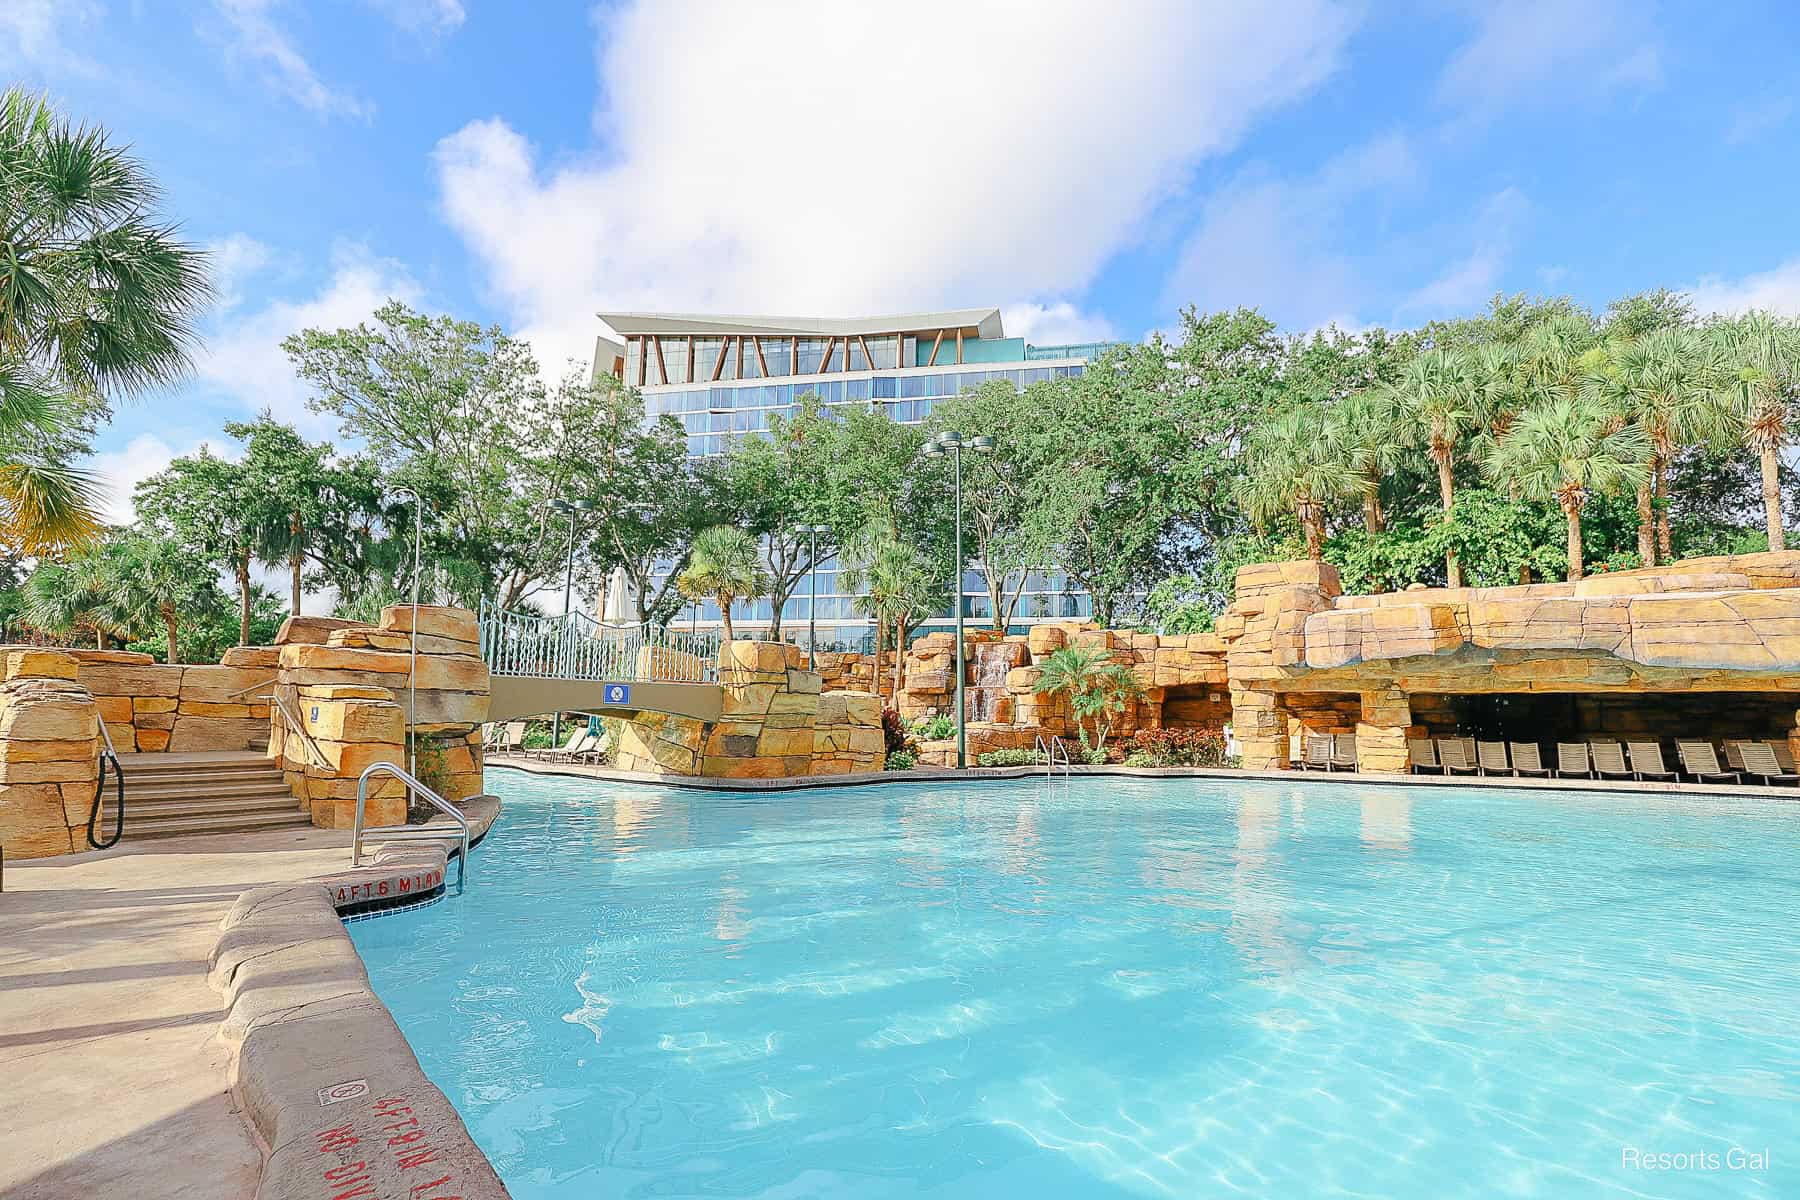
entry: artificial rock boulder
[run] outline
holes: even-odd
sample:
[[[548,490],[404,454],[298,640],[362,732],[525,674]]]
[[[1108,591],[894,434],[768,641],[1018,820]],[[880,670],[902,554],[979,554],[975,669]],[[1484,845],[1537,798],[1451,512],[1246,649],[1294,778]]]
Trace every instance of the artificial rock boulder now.
[[[80,663],[67,653],[18,647],[5,651],[5,680],[0,685],[0,846],[9,857],[28,858],[65,854],[86,847],[84,830],[98,782],[100,742],[100,711],[92,696],[77,681]]]

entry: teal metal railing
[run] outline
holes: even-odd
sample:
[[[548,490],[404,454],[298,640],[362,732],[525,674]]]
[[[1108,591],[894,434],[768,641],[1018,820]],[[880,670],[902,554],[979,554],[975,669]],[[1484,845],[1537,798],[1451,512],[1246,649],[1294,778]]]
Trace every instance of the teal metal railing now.
[[[605,681],[716,682],[720,637],[716,634],[677,631],[664,626],[614,628],[602,626],[584,614],[573,613],[565,617],[507,612],[483,600],[479,617],[482,654],[491,675]]]

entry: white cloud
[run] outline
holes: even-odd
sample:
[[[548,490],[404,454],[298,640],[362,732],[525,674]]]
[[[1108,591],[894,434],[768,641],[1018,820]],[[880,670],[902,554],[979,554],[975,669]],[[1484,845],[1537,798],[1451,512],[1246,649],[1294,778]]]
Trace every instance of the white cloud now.
[[[472,122],[438,144],[436,162],[446,217],[485,267],[491,288],[555,374],[564,358],[590,355],[597,310],[610,307],[837,314],[991,302],[998,295],[1051,296],[1077,293],[1201,161],[1234,145],[1263,113],[1310,93],[1335,67],[1352,19],[1332,0],[1196,6],[1176,0],[1135,0],[1097,17],[1091,4],[973,6],[946,0],[909,5],[901,22],[890,7],[803,0],[778,8],[665,0],[600,11],[599,73],[606,90],[595,119],[605,154],[551,164],[500,118]]]
[[[1800,257],[1786,261],[1770,270],[1730,279],[1715,275],[1705,277],[1686,290],[1697,312],[1705,314],[1736,315],[1752,309],[1771,311],[1791,317],[1800,316]]]
[[[98,8],[85,0],[6,0],[0,7],[0,70],[23,73],[26,68],[91,75],[98,70],[94,63],[70,48],[65,37],[65,26],[87,23],[98,16]]]
[[[1114,340],[1115,334],[1112,324],[1101,314],[1081,312],[1069,301],[1048,304],[1026,303],[1002,306],[1002,323],[1007,336],[1022,338],[1037,345],[1057,345]]]
[[[269,266],[274,256],[268,246],[247,234],[236,232],[205,245],[215,297],[215,310],[221,314],[230,312],[242,302],[242,284]]]
[[[1487,199],[1473,224],[1475,247],[1467,256],[1451,263],[1426,284],[1413,292],[1400,304],[1400,311],[1431,316],[1452,313],[1482,306],[1499,290],[1500,280],[1508,258],[1516,230],[1528,207],[1524,194],[1515,188],[1506,188]]]
[[[203,445],[209,446],[215,454],[232,460],[239,456],[240,449],[229,440],[199,442],[178,451],[158,435],[147,433],[135,436],[122,450],[94,455],[87,464],[88,468],[101,479],[105,493],[102,509],[104,518],[108,524],[126,525],[135,521],[133,495],[137,486],[145,479],[166,469],[175,458],[197,454]]]
[[[1351,205],[1416,185],[1420,170],[1410,143],[1393,134],[1343,152],[1310,177],[1279,179],[1259,169],[1248,170],[1209,196],[1202,210],[1200,223],[1179,250],[1162,301],[1168,309],[1193,303],[1203,311],[1244,305],[1262,307],[1270,317],[1292,328],[1312,328],[1336,321],[1342,327],[1360,323],[1355,315],[1370,297],[1352,259],[1337,249]]]
[[[280,343],[288,336],[310,326],[328,329],[354,326],[390,298],[416,304],[422,291],[401,263],[377,256],[361,244],[341,243],[332,250],[332,274],[316,294],[303,300],[275,300],[253,310],[224,320],[206,341],[195,367],[201,380],[222,390],[251,414],[269,407],[278,418],[315,433],[332,430],[332,422],[306,410],[307,389],[295,376]]]
[[[267,72],[271,84],[306,109],[322,115],[369,116],[373,110],[370,105],[347,92],[337,90],[321,80],[289,34],[273,19],[272,12],[279,0],[214,0],[214,6],[229,28],[228,53],[258,64]]]
[[[460,0],[370,0],[374,8],[398,28],[422,37],[431,38],[444,36],[458,29],[466,20],[466,12]]]
[[[1436,89],[1440,101],[1472,115],[1486,116],[1512,103],[1546,103],[1572,92],[1603,93],[1652,87],[1662,81],[1661,51],[1657,35],[1641,4],[1628,0],[1518,0],[1505,4],[1481,3],[1470,8],[1477,27],[1473,38],[1445,66]]]
[[[1743,103],[1733,109],[1732,118],[1725,131],[1724,138],[1727,145],[1738,145],[1760,140],[1785,126],[1795,112],[1796,100],[1793,95],[1774,94]]]

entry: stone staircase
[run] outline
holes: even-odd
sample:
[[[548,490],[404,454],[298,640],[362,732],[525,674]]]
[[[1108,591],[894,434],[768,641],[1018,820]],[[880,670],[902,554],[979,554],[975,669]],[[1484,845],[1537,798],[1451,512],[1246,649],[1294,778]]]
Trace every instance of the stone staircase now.
[[[291,792],[277,763],[259,751],[240,752],[127,754],[119,756],[125,779],[126,815],[124,833],[125,840],[217,833],[310,827],[309,819]],[[112,830],[114,789],[109,778],[101,832]]]

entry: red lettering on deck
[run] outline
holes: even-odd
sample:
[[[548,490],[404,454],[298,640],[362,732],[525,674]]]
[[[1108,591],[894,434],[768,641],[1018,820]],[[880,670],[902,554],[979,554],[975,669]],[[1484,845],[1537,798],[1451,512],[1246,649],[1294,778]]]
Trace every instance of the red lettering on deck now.
[[[402,1151],[395,1156],[401,1169],[408,1170],[435,1162],[436,1158],[435,1149],[427,1148],[409,1153]]]
[[[426,1189],[434,1189],[450,1183],[454,1177],[447,1175],[438,1179],[415,1185],[409,1191],[409,1196],[417,1200],[462,1200],[460,1195],[453,1196],[440,1194],[428,1198],[420,1197],[420,1193]]]
[[[344,1150],[359,1143],[359,1139],[354,1135],[351,1125],[343,1125],[317,1133],[320,1154],[332,1154]]]

